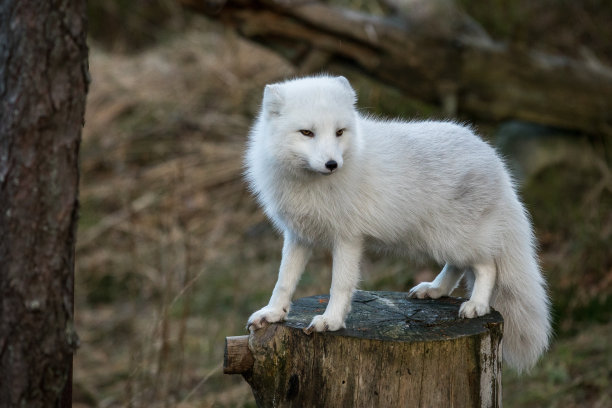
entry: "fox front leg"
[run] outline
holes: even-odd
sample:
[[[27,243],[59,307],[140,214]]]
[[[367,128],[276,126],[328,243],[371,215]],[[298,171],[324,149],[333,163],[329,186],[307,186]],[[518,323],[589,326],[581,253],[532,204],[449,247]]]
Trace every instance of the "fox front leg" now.
[[[350,310],[352,296],[357,286],[359,279],[359,268],[362,252],[362,243],[360,238],[353,240],[342,240],[335,243],[333,251],[332,283],[330,293],[330,299],[324,314],[315,316],[309,326],[303,330],[307,335],[315,331],[319,332],[326,331],[335,331],[345,327],[345,320],[347,315]]]
[[[301,243],[288,232],[286,232],[284,238],[284,242],[281,262],[278,279],[270,299],[268,305],[251,315],[246,326],[247,330],[257,330],[270,324],[284,320],[289,312],[292,297],[300,277],[304,270],[311,253],[311,249]]]

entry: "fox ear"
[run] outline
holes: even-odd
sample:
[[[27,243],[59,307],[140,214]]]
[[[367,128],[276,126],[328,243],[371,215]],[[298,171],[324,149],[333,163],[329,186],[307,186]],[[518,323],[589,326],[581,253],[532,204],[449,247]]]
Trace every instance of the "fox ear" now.
[[[353,103],[355,103],[357,99],[356,93],[350,84],[347,78],[343,76],[337,76],[336,79],[338,81],[344,86],[349,93],[352,99]]]
[[[281,108],[283,104],[283,98],[279,84],[270,84],[265,86],[263,100],[263,106],[264,110],[270,114],[275,115],[279,115]]]
[[[350,89],[352,89],[352,88],[347,78],[343,76],[337,76],[336,79],[337,80],[341,83],[346,87]]]

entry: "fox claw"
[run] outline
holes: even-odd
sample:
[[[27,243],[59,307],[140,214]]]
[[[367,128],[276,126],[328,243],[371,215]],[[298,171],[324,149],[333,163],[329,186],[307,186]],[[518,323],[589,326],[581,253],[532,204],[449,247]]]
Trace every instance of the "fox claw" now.
[[[309,326],[302,330],[305,334],[309,335],[314,332],[335,331],[346,327],[343,321],[334,322],[324,315],[316,315],[313,319]]]
[[[302,330],[306,335],[309,335],[316,331],[322,332],[327,331],[329,330],[329,326],[326,322],[324,325],[322,329],[323,330],[317,330],[316,326],[312,323],[310,325]]]
[[[490,309],[489,305],[482,303],[470,300],[465,302],[460,306],[459,317],[464,318],[473,318],[477,317],[482,316],[489,313]]]
[[[264,327],[268,325],[269,323],[265,317],[262,317],[259,321],[255,322],[256,321],[249,321],[246,326],[246,330],[251,332],[252,331],[257,330]],[[250,329],[253,327],[253,330]]]
[[[408,296],[411,298],[427,299],[425,298],[437,299],[445,295],[440,288],[435,286],[430,282],[422,282],[410,290]]]
[[[280,322],[280,321],[284,320],[288,312],[289,307],[279,308],[275,308],[267,306],[252,314],[248,320],[246,327],[246,329],[252,332],[258,330],[267,326],[272,323]]]

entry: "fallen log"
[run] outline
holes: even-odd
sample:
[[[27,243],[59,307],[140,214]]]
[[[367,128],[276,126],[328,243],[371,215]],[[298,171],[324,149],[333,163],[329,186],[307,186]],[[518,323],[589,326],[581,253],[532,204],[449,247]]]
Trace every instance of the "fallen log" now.
[[[496,42],[478,30],[465,31],[453,28],[432,32],[427,29],[432,20],[391,16],[375,16],[331,6],[318,1],[242,0],[178,0],[184,5],[213,17],[233,27],[242,35],[274,49],[290,60],[304,72],[318,72],[333,63],[356,65],[373,77],[392,85],[411,96],[443,106],[448,115],[462,114],[493,122],[515,119],[594,134],[612,135],[612,69],[591,58],[584,61]]]
[[[305,334],[304,330],[314,315],[323,313],[329,296],[317,296],[299,299],[293,305],[286,322],[271,325],[245,336],[227,337],[224,373],[242,374],[251,387],[258,407],[313,406],[338,407],[440,407],[444,406],[467,407],[501,407],[501,357],[502,317],[497,311],[476,319],[460,319],[457,314],[462,300],[448,297],[435,300],[408,299],[406,293],[357,291],[354,297],[346,328],[336,332]]]

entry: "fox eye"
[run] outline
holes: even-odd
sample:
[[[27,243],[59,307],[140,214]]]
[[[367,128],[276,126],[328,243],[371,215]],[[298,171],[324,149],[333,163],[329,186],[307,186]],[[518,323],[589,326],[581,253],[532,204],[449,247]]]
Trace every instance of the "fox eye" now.
[[[340,129],[336,131],[336,135],[337,137],[342,136],[345,130],[344,128],[342,129]]]
[[[309,137],[314,137],[314,133],[310,130],[303,129],[299,131],[302,135]]]

